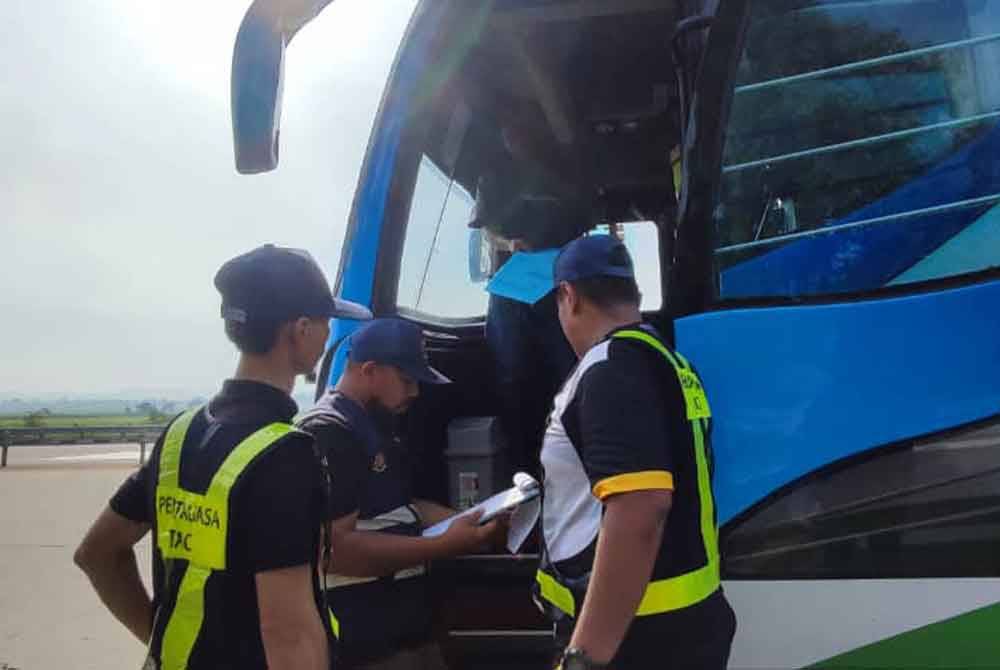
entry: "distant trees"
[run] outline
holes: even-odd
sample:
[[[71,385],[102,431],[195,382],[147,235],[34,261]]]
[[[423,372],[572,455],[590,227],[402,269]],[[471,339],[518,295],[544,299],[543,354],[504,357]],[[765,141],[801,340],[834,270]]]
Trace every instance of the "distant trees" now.
[[[25,426],[33,428],[42,427],[45,425],[45,419],[51,416],[52,412],[47,408],[43,408],[33,412],[31,412],[25,416],[24,421]]]
[[[135,412],[141,415],[145,415],[147,418],[147,422],[153,424],[163,422],[167,417],[163,410],[151,402],[147,401],[138,404],[135,409]]]

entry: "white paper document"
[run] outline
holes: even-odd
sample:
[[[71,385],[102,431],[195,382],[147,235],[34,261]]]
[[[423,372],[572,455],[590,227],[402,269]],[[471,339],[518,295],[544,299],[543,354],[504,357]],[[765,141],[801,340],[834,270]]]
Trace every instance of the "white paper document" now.
[[[518,552],[539,519],[541,510],[541,498],[537,497],[521,505],[514,511],[510,522],[507,545],[508,551],[514,555]]]
[[[443,534],[455,519],[477,512],[482,511],[481,523],[485,523],[507,512],[513,512],[510,525],[507,547],[511,553],[516,553],[533,528],[540,515],[540,498],[541,488],[537,480],[525,473],[517,473],[513,479],[515,486],[494,495],[471,508],[425,529],[422,534],[426,537],[433,537]]]

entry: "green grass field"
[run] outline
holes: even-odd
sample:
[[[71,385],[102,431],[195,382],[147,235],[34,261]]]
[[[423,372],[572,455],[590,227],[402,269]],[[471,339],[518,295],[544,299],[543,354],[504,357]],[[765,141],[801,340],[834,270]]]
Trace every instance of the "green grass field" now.
[[[138,415],[51,415],[41,418],[41,427],[51,427],[55,428],[66,427],[113,427],[151,425],[148,416]],[[24,415],[1,415],[0,420],[0,428],[20,428],[31,427],[26,423]],[[158,425],[166,422],[163,420],[157,420]]]

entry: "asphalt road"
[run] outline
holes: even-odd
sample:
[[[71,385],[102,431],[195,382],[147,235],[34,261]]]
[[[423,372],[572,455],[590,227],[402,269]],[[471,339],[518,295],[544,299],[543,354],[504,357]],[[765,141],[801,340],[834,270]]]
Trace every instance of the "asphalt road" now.
[[[122,481],[137,467],[139,453],[138,446],[119,444],[47,447],[12,447],[9,451],[8,467],[0,470],[0,668],[27,670],[70,668],[77,670],[135,670],[141,667],[145,649],[105,611],[83,574],[72,564],[72,554],[83,533]],[[138,548],[140,569],[148,585],[149,578],[149,540],[145,539]]]
[[[140,449],[137,444],[95,444],[44,446],[13,446],[8,449],[8,467],[15,469],[26,469],[40,467],[50,468],[69,465],[87,467],[108,465],[135,466],[139,463]],[[147,445],[147,456],[152,446]]]

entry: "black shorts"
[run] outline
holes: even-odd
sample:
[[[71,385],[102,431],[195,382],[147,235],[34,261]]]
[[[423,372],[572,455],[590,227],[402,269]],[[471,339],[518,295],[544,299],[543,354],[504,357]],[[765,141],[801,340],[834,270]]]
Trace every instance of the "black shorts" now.
[[[634,619],[611,666],[615,670],[726,670],[736,626],[735,615],[721,589],[700,603],[680,611]],[[561,650],[568,644],[572,631],[572,619],[557,624],[557,642]]]

